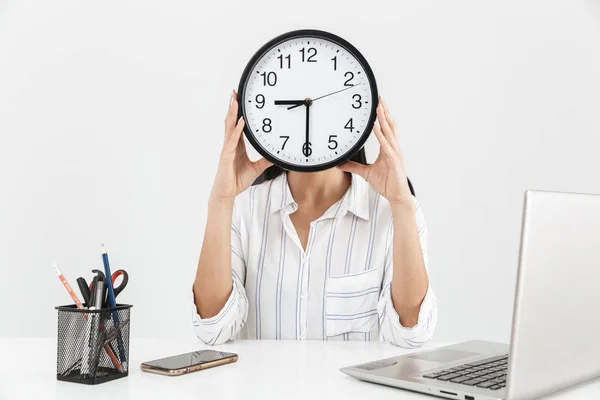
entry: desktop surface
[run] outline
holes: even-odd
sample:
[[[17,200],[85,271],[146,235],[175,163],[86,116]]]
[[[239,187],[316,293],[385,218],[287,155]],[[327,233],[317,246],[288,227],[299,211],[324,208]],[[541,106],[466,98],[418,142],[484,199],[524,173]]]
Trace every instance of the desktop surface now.
[[[94,386],[56,381],[56,339],[20,339],[0,338],[0,349],[4,362],[0,363],[0,399],[35,399],[86,400],[115,398],[148,400],[169,398],[188,399],[218,398],[223,399],[307,399],[317,398],[340,399],[433,399],[433,397],[360,381],[341,373],[338,368],[417,351],[399,348],[382,342],[263,341],[235,341],[214,348],[220,350],[239,354],[239,362],[177,377],[170,377],[142,372],[139,367],[141,362],[209,347],[193,338],[186,340],[165,340],[133,338],[131,342],[129,377]],[[547,399],[588,399],[600,398],[600,380],[596,380],[544,398]],[[439,347],[448,343],[430,343],[422,349]]]

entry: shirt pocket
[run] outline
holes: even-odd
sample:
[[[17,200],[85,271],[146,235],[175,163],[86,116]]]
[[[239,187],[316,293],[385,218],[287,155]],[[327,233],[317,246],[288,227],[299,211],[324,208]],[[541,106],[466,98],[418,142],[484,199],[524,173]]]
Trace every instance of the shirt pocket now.
[[[381,284],[378,269],[372,269],[361,273],[338,276],[330,276],[328,280],[327,291],[327,336],[336,336],[344,333],[355,332],[371,332],[378,329],[378,319],[377,306]]]

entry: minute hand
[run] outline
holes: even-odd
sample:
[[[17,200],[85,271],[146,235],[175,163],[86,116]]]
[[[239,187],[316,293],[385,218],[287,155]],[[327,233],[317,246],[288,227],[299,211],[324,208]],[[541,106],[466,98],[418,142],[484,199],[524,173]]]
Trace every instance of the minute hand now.
[[[361,85],[361,83],[358,83],[358,84],[333,92],[326,94],[316,98],[312,99],[312,102],[332,95],[335,94],[351,89],[357,86]],[[301,106],[303,104],[297,104],[293,106],[287,108],[288,110],[296,108]]]

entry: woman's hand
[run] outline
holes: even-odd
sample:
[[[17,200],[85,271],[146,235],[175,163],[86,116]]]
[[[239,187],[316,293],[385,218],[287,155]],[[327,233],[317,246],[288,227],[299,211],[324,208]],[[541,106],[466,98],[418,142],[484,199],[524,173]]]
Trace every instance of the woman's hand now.
[[[358,174],[371,184],[376,191],[387,199],[392,205],[407,204],[412,205],[410,188],[409,188],[402,155],[396,139],[396,125],[391,116],[384,102],[380,96],[377,111],[377,119],[373,129],[380,145],[380,150],[377,160],[371,165],[364,165],[351,161],[338,166],[341,170]]]
[[[269,167],[272,163],[263,158],[253,162],[248,158],[242,134],[244,127],[244,122],[243,117],[236,121],[238,110],[237,93],[233,91],[230,99],[230,103],[227,115],[225,119],[225,131],[224,144],[222,149],[218,168],[211,192],[211,198],[223,202],[232,203],[237,195],[252,185],[255,180],[265,169]]]

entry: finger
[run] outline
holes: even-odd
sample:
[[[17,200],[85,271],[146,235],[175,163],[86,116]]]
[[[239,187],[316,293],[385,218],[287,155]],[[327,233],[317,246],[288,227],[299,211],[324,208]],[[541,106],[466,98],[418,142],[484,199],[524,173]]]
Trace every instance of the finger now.
[[[268,160],[264,158],[262,158],[257,160],[252,163],[254,167],[257,174],[258,175],[263,174],[264,170],[273,165],[273,163]]]
[[[377,121],[374,125],[373,130],[379,142],[380,146],[380,151],[384,153],[386,155],[390,157],[395,157],[398,155],[395,151],[391,146],[387,139],[382,132],[381,128],[378,122]]]
[[[392,130],[395,130],[396,126],[396,124],[390,113],[388,108],[386,104],[383,99],[380,99],[380,103],[383,107],[384,113],[386,115],[388,124]]]
[[[391,147],[395,152],[400,153],[400,151],[395,139],[395,133],[390,127],[388,123],[387,117],[384,110],[384,106],[381,100],[377,110],[378,120],[380,124],[382,133],[386,138],[390,144]]]
[[[225,133],[226,139],[230,135],[232,130],[236,123],[237,109],[237,96],[235,92],[236,91],[232,91],[230,98],[228,111],[224,122],[225,126]]]
[[[225,147],[228,151],[232,151],[236,149],[241,139],[241,134],[244,128],[245,124],[243,117],[240,117],[237,123],[233,129],[232,132],[226,142]]]
[[[381,101],[379,105],[377,108],[377,114],[378,122],[380,123],[381,129],[385,137],[387,138],[392,135],[391,130],[389,126],[385,115],[383,105],[382,107]]]
[[[352,161],[348,161],[336,167],[343,171],[356,174],[362,177],[366,180],[367,180],[369,166],[365,165]]]
[[[400,152],[400,150],[397,139],[396,130],[396,125],[387,106],[385,102],[380,97],[380,105],[383,109],[383,113],[385,117],[387,124],[390,129],[390,133],[387,137],[390,143],[394,149],[398,152]]]

